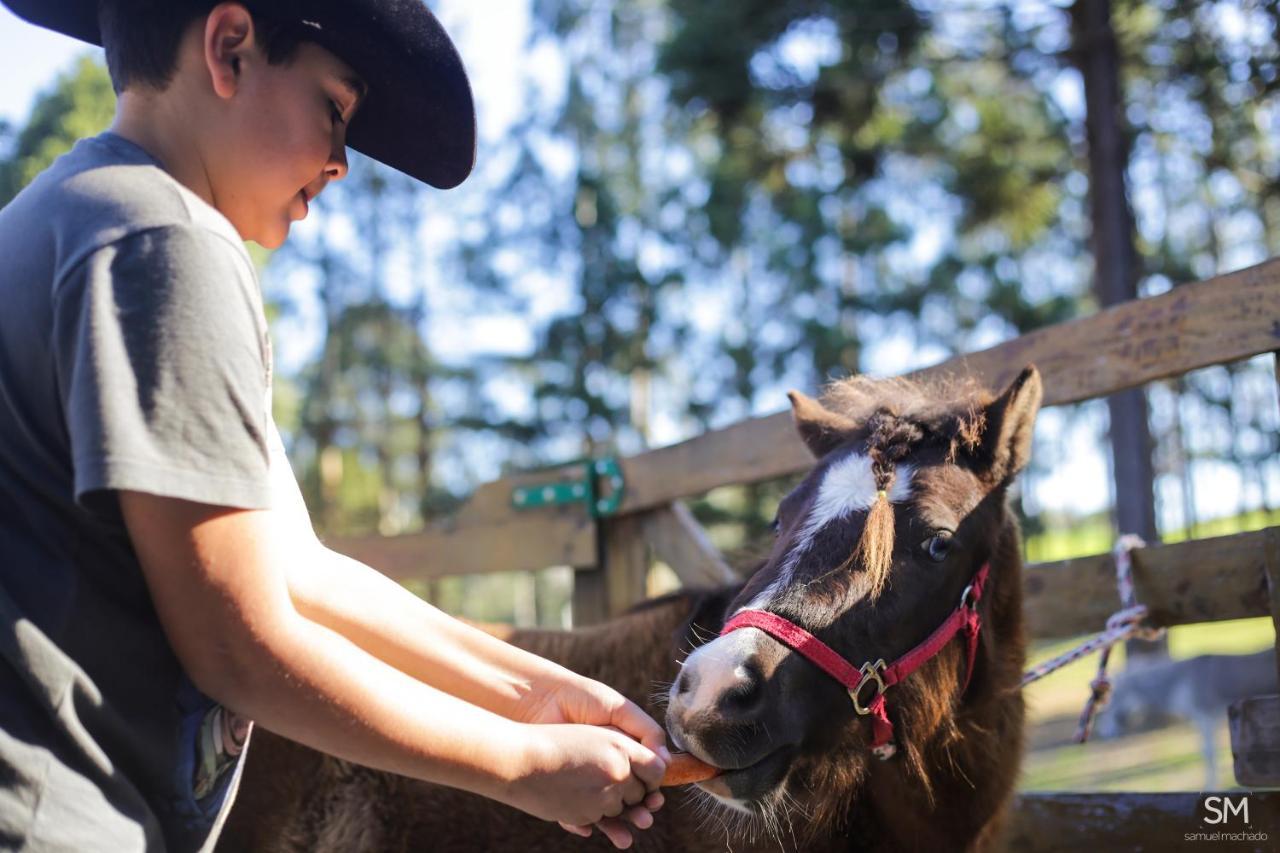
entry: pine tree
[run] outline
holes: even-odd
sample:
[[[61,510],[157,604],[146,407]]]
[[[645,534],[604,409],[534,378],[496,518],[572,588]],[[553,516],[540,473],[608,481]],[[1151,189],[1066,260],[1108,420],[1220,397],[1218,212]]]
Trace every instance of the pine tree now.
[[[48,90],[39,95],[21,129],[8,128],[3,135],[10,138],[3,148],[4,157],[0,162],[0,207],[5,204],[59,156],[69,150],[78,139],[98,134],[110,125],[115,112],[115,96],[105,67],[90,56],[84,56],[56,78]]]

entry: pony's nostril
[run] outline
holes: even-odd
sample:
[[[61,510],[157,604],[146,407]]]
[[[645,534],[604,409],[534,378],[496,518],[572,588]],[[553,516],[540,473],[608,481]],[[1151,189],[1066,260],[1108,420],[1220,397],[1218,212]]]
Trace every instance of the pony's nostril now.
[[[724,692],[721,698],[721,703],[724,710],[735,715],[740,715],[753,709],[761,703],[764,693],[763,687],[764,681],[758,668],[749,662],[736,667],[733,672],[733,682]]]
[[[693,690],[696,685],[696,677],[689,668],[683,668],[678,675],[674,684],[674,694],[678,696],[683,695]]]

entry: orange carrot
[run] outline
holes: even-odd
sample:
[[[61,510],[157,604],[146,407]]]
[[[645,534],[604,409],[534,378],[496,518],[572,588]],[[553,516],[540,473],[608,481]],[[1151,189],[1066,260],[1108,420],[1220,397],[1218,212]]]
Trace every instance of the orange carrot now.
[[[707,780],[720,774],[720,769],[704,762],[689,753],[674,753],[661,783],[662,787],[679,786]]]

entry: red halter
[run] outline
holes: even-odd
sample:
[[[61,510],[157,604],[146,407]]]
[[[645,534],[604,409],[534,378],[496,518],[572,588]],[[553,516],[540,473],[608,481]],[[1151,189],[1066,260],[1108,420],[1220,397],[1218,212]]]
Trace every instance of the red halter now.
[[[897,749],[893,741],[893,727],[886,710],[885,691],[905,678],[939,653],[957,633],[963,631],[967,639],[967,663],[965,680],[960,693],[967,688],[971,677],[977,649],[981,620],[977,609],[990,568],[989,563],[982,566],[962,594],[960,604],[929,637],[889,665],[882,659],[864,664],[858,669],[812,634],[785,618],[770,612],[752,609],[740,611],[722,628],[721,637],[739,628],[754,627],[764,631],[802,655],[847,688],[857,714],[872,716],[873,735],[872,750],[882,759],[890,757]],[[869,683],[875,687],[875,693],[869,704],[862,704],[862,688]]]

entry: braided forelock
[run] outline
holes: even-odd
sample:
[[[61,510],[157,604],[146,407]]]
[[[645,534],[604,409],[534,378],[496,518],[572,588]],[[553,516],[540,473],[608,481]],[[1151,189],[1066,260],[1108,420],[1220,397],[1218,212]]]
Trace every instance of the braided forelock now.
[[[895,521],[893,509],[888,497],[899,462],[907,456],[916,442],[920,441],[924,434],[920,426],[907,419],[898,417],[888,410],[881,408],[868,419],[871,430],[867,440],[867,453],[871,461],[872,471],[878,493],[869,511],[860,540],[845,566],[849,568],[859,561],[863,566],[867,597],[874,600],[880,595],[888,581],[891,568],[895,533]]]

